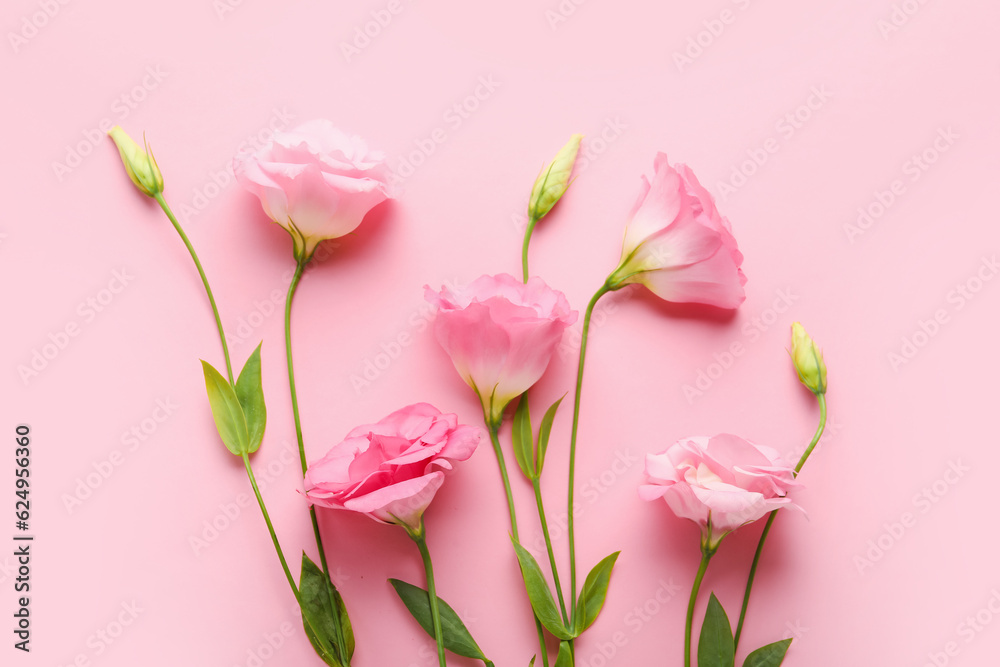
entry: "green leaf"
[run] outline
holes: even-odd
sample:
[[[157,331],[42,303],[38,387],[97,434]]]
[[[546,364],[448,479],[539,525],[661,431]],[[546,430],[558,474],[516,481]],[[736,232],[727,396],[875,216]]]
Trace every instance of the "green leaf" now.
[[[710,598],[701,632],[697,651],[698,657],[698,667],[733,667],[735,658],[735,647],[729,619],[721,604],[713,593]]]
[[[247,360],[236,382],[235,391],[238,400],[242,408],[247,425],[249,446],[248,453],[253,453],[259,448],[263,438],[266,424],[266,408],[262,386],[260,353],[262,341]]]
[[[249,451],[249,438],[246,420],[240,403],[233,388],[226,379],[213,367],[209,363],[202,361],[207,393],[215,422],[220,436],[226,446],[234,455],[241,456]]]
[[[558,639],[566,640],[573,639],[576,635],[568,630],[563,623],[543,573],[534,557],[512,537],[512,541],[518,558],[530,603],[539,621]]]
[[[545,414],[541,423],[538,438],[538,447],[535,465],[536,475],[540,476],[542,471],[552,426],[558,408],[565,395],[549,407]]]
[[[750,653],[743,664],[743,667],[779,667],[781,664],[793,639],[786,639],[781,641],[769,644]]]
[[[353,631],[343,599],[330,580],[316,564],[303,552],[302,571],[300,582],[300,596],[304,627],[308,638],[319,656],[331,667],[343,667],[338,658],[340,654],[338,647],[339,637],[343,636],[344,648],[348,663],[355,650],[355,641]],[[339,636],[331,602],[331,597],[336,601],[340,625]]]
[[[522,472],[529,480],[534,478],[534,450],[533,431],[531,421],[529,403],[526,391],[520,398],[513,417],[512,428],[512,441],[515,457]]]
[[[442,627],[443,642],[446,649],[460,656],[488,662],[482,651],[456,612],[442,599],[438,596],[440,618]],[[419,587],[397,579],[389,579],[396,592],[412,615],[429,636],[434,637],[429,595],[427,591]]]
[[[577,604],[575,623],[576,634],[581,634],[595,622],[605,602],[606,597],[612,571],[620,552],[615,552],[598,563],[587,576]]]
[[[554,667],[573,667],[573,658],[569,643],[565,641],[560,642],[557,658],[554,664]]]

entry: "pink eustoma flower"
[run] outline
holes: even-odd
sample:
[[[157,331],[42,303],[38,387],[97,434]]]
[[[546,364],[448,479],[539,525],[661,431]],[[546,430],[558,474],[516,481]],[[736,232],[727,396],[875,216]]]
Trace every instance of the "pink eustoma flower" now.
[[[276,132],[272,141],[257,152],[240,154],[234,158],[234,172],[238,183],[258,197],[266,214],[292,236],[296,259],[309,260],[320,241],[341,237],[353,231],[373,207],[390,197],[389,172],[383,153],[370,150],[361,138],[341,131],[326,120],[313,120],[289,131]]]
[[[614,290],[630,283],[640,283],[666,301],[704,304],[725,308],[737,308],[745,299],[744,285],[747,280],[740,268],[743,258],[739,251],[728,220],[721,216],[710,193],[700,183],[687,165],[670,166],[665,153],[658,153],[654,162],[654,174],[651,182],[643,177],[639,196],[629,217],[619,266],[607,281]]]
[[[525,284],[507,273],[494,276],[482,276],[463,289],[443,288],[439,293],[425,286],[425,298],[438,309],[435,324],[435,336],[451,358],[458,373],[480,398],[488,424],[498,424],[505,406],[540,379],[567,327],[575,322],[577,316],[562,293],[548,287],[541,278],[532,277]]]
[[[456,415],[443,413],[427,403],[418,403],[398,410],[376,423],[359,426],[349,432],[344,440],[330,449],[324,457],[310,465],[304,479],[306,495],[313,505],[362,513],[379,522],[399,524],[413,531],[420,531],[423,514],[444,481],[445,472],[452,469],[452,461],[466,461],[474,452],[481,438],[481,429],[458,424]]]
[[[758,520],[770,512],[783,507],[798,508],[788,496],[790,491],[800,486],[795,480],[794,468],[783,461],[776,451],[768,447],[757,445],[735,435],[723,434],[712,437],[692,437],[679,441],[662,453],[646,455],[647,483],[639,488],[640,497],[646,500],[662,498],[678,517],[691,520],[701,526],[703,546],[714,550],[725,535],[745,524]]]

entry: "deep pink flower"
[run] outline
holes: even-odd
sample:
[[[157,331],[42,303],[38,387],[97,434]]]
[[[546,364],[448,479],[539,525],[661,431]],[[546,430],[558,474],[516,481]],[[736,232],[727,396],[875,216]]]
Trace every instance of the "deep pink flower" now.
[[[686,165],[670,166],[665,153],[658,153],[654,162],[654,173],[652,183],[643,177],[639,196],[629,217],[619,266],[609,278],[609,285],[619,287],[631,283],[641,283],[666,301],[707,304],[723,308],[735,308],[745,300],[744,286],[746,279],[740,268],[743,258],[737,247],[728,220],[720,215],[712,197]]]
[[[304,480],[306,495],[314,505],[360,512],[377,521],[402,525],[416,531],[420,528],[423,513],[444,481],[445,471],[452,470],[452,461],[464,461],[473,454],[481,437],[481,429],[458,424],[456,415],[443,413],[427,403],[418,403],[398,410],[376,423],[357,427],[323,457],[309,466]]]

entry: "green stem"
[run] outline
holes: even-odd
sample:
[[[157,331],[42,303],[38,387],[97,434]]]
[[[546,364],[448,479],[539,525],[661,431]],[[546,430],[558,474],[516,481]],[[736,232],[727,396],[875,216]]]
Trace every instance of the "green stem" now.
[[[575,391],[569,455],[567,529],[569,548],[571,599],[570,608],[575,610],[577,598],[577,578],[575,550],[574,503],[575,469],[576,449],[581,399],[583,376],[589,329],[594,308],[601,297],[612,290],[607,281],[592,297],[587,307],[582,326],[579,360]]]
[[[499,441],[498,433],[500,424],[492,422],[487,414],[486,420],[491,439],[505,491],[508,505],[512,534],[515,540],[519,540],[519,534],[513,497],[507,468],[502,448]]]
[[[271,521],[263,499],[261,495],[250,463],[248,454],[244,453],[242,456],[246,471],[276,551],[287,580],[297,601],[301,605],[301,600],[298,588],[288,566]]]
[[[212,308],[225,358],[228,378],[230,384],[235,386],[235,382],[229,353],[221,319],[214,297],[204,270],[193,246],[161,193],[157,193],[154,197],[176,230],[191,255],[203,283]]]
[[[695,606],[698,594],[705,574],[714,551],[705,550],[703,549],[701,562],[693,584],[686,615],[684,655],[684,663],[685,667],[690,667],[691,663],[691,652],[693,619]]]
[[[446,667],[446,661],[444,652],[443,635],[440,616],[439,604],[436,590],[431,556],[427,547],[425,532],[422,524],[418,532],[412,533],[407,529],[408,534],[416,543],[421,555],[424,565],[433,627],[435,636],[440,667]]]
[[[537,477],[532,479],[537,508],[540,522],[543,533],[556,591],[557,597],[559,602],[564,623],[568,626],[570,622],[565,603],[556,561],[548,527],[541,491],[540,481]]]
[[[242,456],[248,476],[277,554],[288,582],[301,611],[304,623],[309,627],[315,637],[321,637],[319,626],[302,604],[301,595],[288,566],[257,484],[249,459],[249,455],[245,453]],[[334,658],[320,645],[321,656],[326,663],[326,658]]]
[[[549,667],[549,661],[547,653],[547,648],[545,642],[543,627],[540,621],[535,616],[535,622],[540,648],[540,652],[542,659],[543,667]]]
[[[291,311],[293,299],[305,267],[308,261],[297,261],[296,269],[288,289],[285,311],[285,333],[287,366],[291,401],[302,474],[305,475],[308,466],[305,454],[294,374],[291,333]]]
[[[291,332],[291,311],[293,299],[305,268],[311,257],[297,259],[296,270],[290,283],[286,299],[285,314],[285,329],[286,355],[290,395],[302,474],[305,475],[308,467],[304,446],[294,373]],[[326,586],[334,618],[334,627],[338,650],[342,663],[349,665],[349,658],[346,653],[342,631],[339,607],[330,586]],[[315,506],[310,504],[309,512],[322,570],[325,576],[330,580],[330,572],[320,532]]]
[[[523,282],[527,283],[530,276],[529,269],[529,262],[528,258],[530,241],[534,228],[539,220],[530,214],[529,216],[525,231],[522,247],[522,260]]]
[[[777,511],[772,511],[769,516],[758,543],[749,573],[739,618],[734,637],[734,646],[738,648],[740,638],[742,633],[753,584],[765,542],[778,513]],[[821,438],[826,426],[827,416],[827,407],[825,395],[818,393],[817,398],[820,409],[820,418],[818,427],[809,445],[800,458],[795,468],[795,475],[797,476]]]
[[[491,440],[497,460],[506,495],[508,505],[511,527],[511,534],[516,541],[520,542],[514,501],[505,459],[498,435],[501,420],[492,420],[487,412],[483,414],[489,431]],[[548,660],[542,624],[533,611],[534,620],[539,639],[540,649],[543,661],[543,667],[548,667]]]

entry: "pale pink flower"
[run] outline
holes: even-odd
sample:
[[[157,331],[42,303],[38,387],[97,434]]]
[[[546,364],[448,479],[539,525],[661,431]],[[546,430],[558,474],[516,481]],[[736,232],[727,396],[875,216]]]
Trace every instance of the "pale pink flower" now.
[[[712,437],[693,437],[681,440],[662,453],[646,455],[647,483],[639,487],[640,497],[647,501],[662,498],[678,517],[688,519],[702,526],[703,546],[714,549],[726,534],[781,507],[798,508],[788,496],[790,491],[800,486],[795,480],[794,467],[784,462],[774,449],[757,445],[735,435],[723,434]]]
[[[639,196],[630,215],[624,239],[620,265],[608,279],[608,284],[616,288],[631,283],[640,283],[665,300],[676,302],[702,303],[723,308],[735,308],[745,300],[744,286],[746,279],[740,267],[743,257],[739,251],[728,220],[720,215],[712,197],[686,165],[670,166],[665,153],[657,153],[652,182],[643,177]]]

